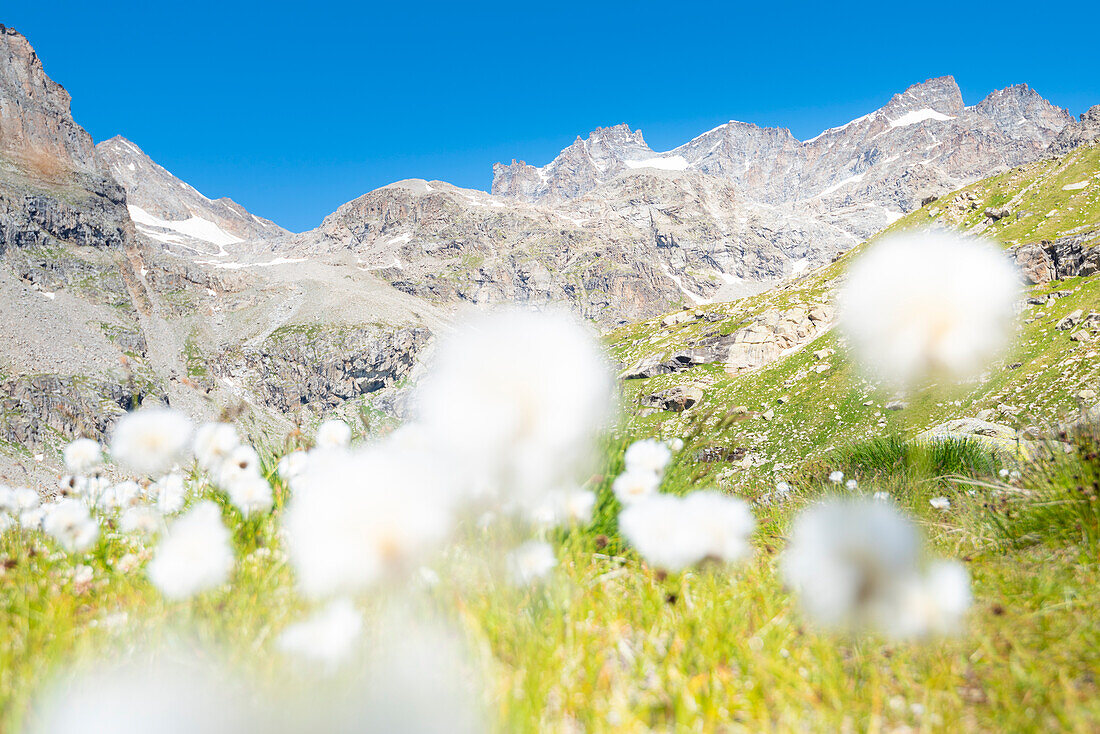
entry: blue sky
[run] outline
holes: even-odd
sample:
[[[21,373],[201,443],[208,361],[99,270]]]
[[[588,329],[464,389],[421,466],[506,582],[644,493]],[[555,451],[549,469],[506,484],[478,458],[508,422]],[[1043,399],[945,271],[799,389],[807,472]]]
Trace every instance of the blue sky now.
[[[48,74],[71,91],[75,118],[99,141],[121,133],[163,165],[210,197],[230,196],[250,210],[298,232],[312,227],[342,203],[381,185],[404,178],[442,179],[466,187],[489,189],[492,163],[517,158],[539,165],[595,126],[626,122],[643,133],[653,149],[668,149],[730,119],[787,127],[802,140],[878,107],[910,84],[947,73],[955,76],[969,105],[995,88],[1025,81],[1053,102],[1077,114],[1100,100],[1100,67],[1095,48],[1100,2],[1014,3],[627,3],[309,2],[117,2],[16,0],[0,11],[0,22],[24,32],[41,56]]]

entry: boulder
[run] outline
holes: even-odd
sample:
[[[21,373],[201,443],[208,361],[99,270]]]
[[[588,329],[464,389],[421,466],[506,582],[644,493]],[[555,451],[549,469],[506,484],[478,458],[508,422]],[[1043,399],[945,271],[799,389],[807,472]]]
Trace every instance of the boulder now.
[[[961,418],[947,421],[917,435],[916,441],[969,440],[982,444],[1003,458],[1014,460],[1020,457],[1029,455],[1031,451],[1030,442],[1022,440],[1015,429],[1008,426],[974,418]]]
[[[643,406],[663,410],[683,411],[689,409],[702,400],[704,393],[702,389],[693,385],[677,386],[643,397],[641,402]]]
[[[1083,310],[1078,309],[1068,314],[1058,322],[1055,328],[1060,331],[1066,331],[1075,327],[1083,317]]]

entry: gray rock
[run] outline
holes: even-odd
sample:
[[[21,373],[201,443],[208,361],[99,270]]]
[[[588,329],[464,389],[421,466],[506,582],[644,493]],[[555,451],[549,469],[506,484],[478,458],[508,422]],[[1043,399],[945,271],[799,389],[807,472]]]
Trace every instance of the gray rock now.
[[[646,396],[642,400],[642,406],[664,410],[683,411],[691,408],[704,398],[704,393],[702,389],[696,386],[677,386]]]

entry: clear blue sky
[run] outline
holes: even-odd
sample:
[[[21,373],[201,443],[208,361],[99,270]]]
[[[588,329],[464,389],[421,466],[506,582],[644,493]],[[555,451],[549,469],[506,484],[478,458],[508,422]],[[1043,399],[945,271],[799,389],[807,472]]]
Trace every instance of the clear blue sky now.
[[[421,2],[174,2],[14,0],[0,8],[0,22],[24,32],[41,56],[48,73],[72,92],[74,116],[98,141],[122,133],[161,164],[211,197],[227,196],[295,231],[309,229],[346,200],[401,178],[443,179],[465,187],[488,189],[492,163],[517,158],[540,165],[595,126],[628,122],[657,150],[671,148],[729,119],[786,127],[803,139],[881,106],[892,94],[926,78],[952,73],[970,105],[995,88],[1023,81],[1076,115],[1100,100],[1100,61],[1096,47],[1100,3],[1093,1],[972,3],[719,3]]]

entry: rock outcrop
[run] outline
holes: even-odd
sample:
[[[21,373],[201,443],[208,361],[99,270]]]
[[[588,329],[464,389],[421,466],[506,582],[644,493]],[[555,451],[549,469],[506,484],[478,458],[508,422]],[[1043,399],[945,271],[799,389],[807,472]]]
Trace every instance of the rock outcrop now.
[[[1063,155],[1078,147],[1100,139],[1100,104],[1091,107],[1085,112],[1081,114],[1078,120],[1069,122],[1059,133],[1051,143],[1048,149],[1049,154],[1056,156]]]
[[[1092,230],[1053,240],[1044,240],[1038,243],[1031,243],[1015,246],[1009,250],[1029,282],[1033,284],[1040,284],[1071,277],[1088,277],[1100,271],[1100,247],[1095,246],[1100,237],[1100,230]]]

